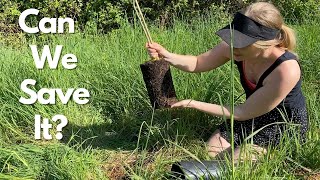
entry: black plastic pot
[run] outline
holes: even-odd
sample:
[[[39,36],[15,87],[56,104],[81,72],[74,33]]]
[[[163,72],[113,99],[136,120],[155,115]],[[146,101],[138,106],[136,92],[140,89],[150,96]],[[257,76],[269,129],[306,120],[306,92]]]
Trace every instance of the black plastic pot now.
[[[219,179],[221,173],[225,167],[225,163],[222,161],[202,161],[201,163],[197,161],[182,161],[172,165],[171,172],[174,179],[185,179],[198,180],[202,179],[206,180]]]

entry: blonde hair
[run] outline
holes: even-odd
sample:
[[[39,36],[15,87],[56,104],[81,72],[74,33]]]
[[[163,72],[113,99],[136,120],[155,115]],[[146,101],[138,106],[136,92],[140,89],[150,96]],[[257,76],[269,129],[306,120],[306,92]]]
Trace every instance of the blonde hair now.
[[[273,40],[265,41],[258,41],[255,43],[253,45],[259,48],[265,49],[271,46],[276,46],[283,49],[293,52],[296,46],[296,41],[295,32],[291,28],[286,25],[285,24],[279,10],[272,4],[267,2],[256,2],[258,3],[254,3],[247,7],[243,13],[247,16],[259,23],[267,27],[273,28],[275,29],[279,29],[280,31],[279,35]]]

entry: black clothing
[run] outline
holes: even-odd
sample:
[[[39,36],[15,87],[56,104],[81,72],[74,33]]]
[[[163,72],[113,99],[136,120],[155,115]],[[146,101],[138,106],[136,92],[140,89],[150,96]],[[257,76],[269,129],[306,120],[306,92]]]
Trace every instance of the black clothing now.
[[[305,98],[302,93],[301,88],[301,76],[299,81],[286,97],[278,106],[269,112],[265,114],[255,118],[249,120],[243,121],[234,121],[234,137],[235,145],[240,145],[246,137],[258,130],[260,130],[257,134],[252,137],[253,143],[262,146],[272,144],[276,145],[280,143],[281,135],[288,126],[289,125],[280,122],[287,122],[299,125],[298,132],[300,135],[300,140],[304,141],[308,127],[308,116],[306,108]],[[250,96],[258,89],[263,86],[263,80],[278,66],[284,61],[293,59],[297,60],[297,57],[293,54],[287,51],[277,59],[261,76],[259,80],[255,89],[251,90],[247,85],[245,79],[242,64],[243,63],[235,61],[235,65],[236,64],[240,73],[240,77],[241,83],[244,89],[246,94],[246,99]],[[221,136],[229,142],[231,141],[230,137],[230,133],[231,125],[229,119],[226,123],[222,123],[219,127]],[[261,130],[259,129],[264,128]]]

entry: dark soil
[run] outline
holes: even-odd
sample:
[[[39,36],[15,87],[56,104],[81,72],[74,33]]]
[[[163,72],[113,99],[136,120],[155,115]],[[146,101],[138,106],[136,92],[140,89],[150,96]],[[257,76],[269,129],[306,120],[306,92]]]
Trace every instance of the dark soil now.
[[[140,65],[141,70],[143,75],[143,77],[148,93],[151,103],[151,105],[155,107],[155,109],[158,109],[170,107],[173,103],[177,102],[176,94],[175,91],[174,87],[170,70],[170,66],[169,63],[163,60],[157,60],[155,61],[149,61],[145,63]]]

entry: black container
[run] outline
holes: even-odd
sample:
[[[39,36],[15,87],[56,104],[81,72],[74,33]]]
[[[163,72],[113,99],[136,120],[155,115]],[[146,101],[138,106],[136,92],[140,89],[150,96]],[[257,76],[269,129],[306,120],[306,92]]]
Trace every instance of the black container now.
[[[201,180],[199,179],[206,180],[219,179],[220,176],[221,178],[221,173],[226,166],[224,161],[202,161],[201,163],[197,161],[182,161],[172,165],[171,172],[172,176],[176,179],[182,179]]]

